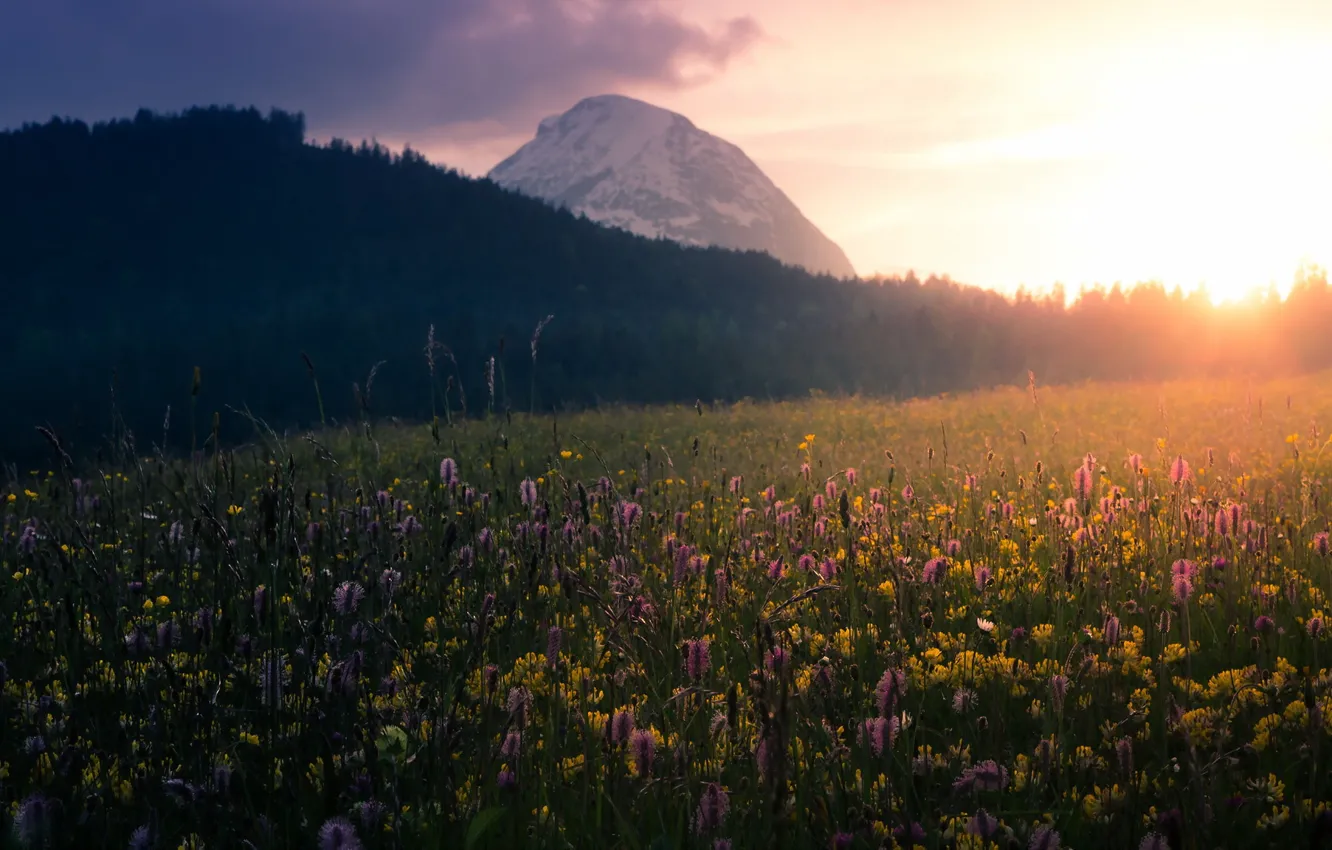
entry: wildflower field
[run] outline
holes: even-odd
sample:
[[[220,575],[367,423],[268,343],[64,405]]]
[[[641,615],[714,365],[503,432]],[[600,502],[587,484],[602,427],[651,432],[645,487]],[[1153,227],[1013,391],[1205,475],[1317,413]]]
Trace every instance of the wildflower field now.
[[[1325,620],[1332,583],[1324,423],[1332,422],[1332,379],[1327,374],[1281,382],[1021,388],[896,404],[849,399],[494,417],[438,426],[360,425],[285,438],[260,429],[251,445],[176,459],[126,452],[114,466],[22,471],[0,491],[0,841],[25,847],[288,848],[1162,847],[1293,847],[1332,842],[1332,678]]]

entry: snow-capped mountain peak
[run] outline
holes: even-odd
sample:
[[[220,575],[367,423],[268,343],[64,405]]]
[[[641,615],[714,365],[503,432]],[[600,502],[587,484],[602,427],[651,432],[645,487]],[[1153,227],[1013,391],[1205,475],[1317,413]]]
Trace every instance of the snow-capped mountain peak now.
[[[494,168],[488,176],[501,185],[586,215],[593,220],[651,237],[661,236],[687,244],[765,251],[788,263],[841,277],[854,276],[855,271],[840,248],[820,232],[737,146],[701,130],[682,115],[625,96],[603,95],[584,99],[567,112],[541,120],[536,137]]]

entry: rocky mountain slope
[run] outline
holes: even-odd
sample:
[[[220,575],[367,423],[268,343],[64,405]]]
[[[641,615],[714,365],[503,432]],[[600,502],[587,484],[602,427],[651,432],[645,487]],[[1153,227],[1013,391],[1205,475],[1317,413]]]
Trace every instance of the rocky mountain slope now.
[[[535,138],[494,168],[488,176],[502,186],[543,199],[601,223],[651,237],[663,237],[683,243],[768,252],[784,262],[845,278],[856,273],[843,251],[815,227],[739,147],[700,129],[682,115],[625,96],[605,95],[585,99],[563,114],[542,120]]]

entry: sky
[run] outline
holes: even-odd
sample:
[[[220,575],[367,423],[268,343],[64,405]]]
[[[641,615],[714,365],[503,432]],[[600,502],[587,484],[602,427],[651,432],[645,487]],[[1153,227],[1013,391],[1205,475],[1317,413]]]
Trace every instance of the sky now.
[[[1332,65],[1332,4],[1322,0],[819,0],[148,0],[8,0],[0,5],[0,127],[61,115],[96,120],[208,102],[301,110],[314,137],[375,138],[393,147],[409,144],[435,161],[479,176],[531,137],[539,120],[591,95],[620,92],[683,113],[700,127],[741,146],[822,230],[842,246],[861,275],[914,271],[1007,291],[1156,280],[1190,289],[1204,282],[1216,298],[1237,296],[1251,286],[1288,285],[1301,263],[1332,264]]]

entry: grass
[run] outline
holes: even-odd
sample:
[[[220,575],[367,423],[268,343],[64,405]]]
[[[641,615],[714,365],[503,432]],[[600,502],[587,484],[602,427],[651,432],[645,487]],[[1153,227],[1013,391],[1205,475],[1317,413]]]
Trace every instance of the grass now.
[[[893,404],[851,399],[490,418],[427,428],[368,424],[289,441],[260,428],[252,446],[182,459],[125,456],[108,469],[34,471],[1,490],[0,602],[10,627],[0,627],[0,820],[21,846],[137,847],[726,847],[1134,847],[1290,846],[1332,839],[1332,780],[1325,770],[1332,709],[1325,622],[1329,573],[1326,438],[1317,423],[1332,420],[1328,375],[1283,381],[1029,388]]]

